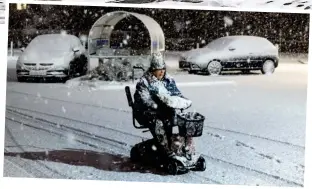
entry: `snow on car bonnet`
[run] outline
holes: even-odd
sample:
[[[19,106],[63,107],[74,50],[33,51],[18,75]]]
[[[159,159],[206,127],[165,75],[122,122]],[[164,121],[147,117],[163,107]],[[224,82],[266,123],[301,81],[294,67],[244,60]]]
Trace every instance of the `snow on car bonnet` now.
[[[75,37],[70,35],[54,34],[51,34],[47,35],[42,35],[37,37],[31,41],[26,50],[33,51],[37,51],[39,52],[43,50],[60,51],[67,51],[71,50],[74,38]]]

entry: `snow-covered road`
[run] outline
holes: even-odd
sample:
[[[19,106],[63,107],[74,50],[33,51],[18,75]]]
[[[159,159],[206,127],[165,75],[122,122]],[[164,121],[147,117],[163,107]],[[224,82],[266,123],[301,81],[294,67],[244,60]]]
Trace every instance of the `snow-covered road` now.
[[[155,169],[134,164],[129,161],[129,151],[132,146],[140,141],[151,137],[150,133],[143,133],[132,126],[131,113],[123,90],[103,90],[91,89],[87,86],[73,87],[60,83],[17,83],[14,74],[13,66],[9,66],[7,87],[5,151],[4,176],[84,179],[135,181],[204,183],[258,185],[287,186],[303,186],[304,165],[307,77],[307,64],[282,64],[273,76],[266,76],[255,73],[247,75],[224,75],[217,77],[212,77],[201,75],[189,75],[179,72],[174,74],[182,92],[194,102],[191,111],[195,110],[205,115],[206,119],[203,136],[195,140],[198,152],[203,153],[207,163],[207,170],[203,172],[192,172],[188,174],[179,176],[169,176]],[[208,83],[213,81],[216,85],[184,85],[189,82]],[[218,83],[228,81],[226,84],[218,85]]]

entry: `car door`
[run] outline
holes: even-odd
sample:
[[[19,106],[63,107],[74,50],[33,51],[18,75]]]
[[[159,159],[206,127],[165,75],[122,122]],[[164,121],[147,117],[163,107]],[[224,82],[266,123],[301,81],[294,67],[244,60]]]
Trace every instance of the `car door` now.
[[[257,40],[253,40],[253,38],[245,38],[238,41],[239,45],[238,55],[240,58],[241,67],[250,68],[251,68],[255,67],[258,57],[259,53],[258,51],[260,48],[258,46]]]
[[[233,63],[232,64],[232,66],[239,68],[243,66],[246,66],[248,61],[249,61],[251,53],[248,41],[248,40],[238,38],[234,40],[233,41],[227,48],[228,53],[230,54],[229,58],[229,62]]]

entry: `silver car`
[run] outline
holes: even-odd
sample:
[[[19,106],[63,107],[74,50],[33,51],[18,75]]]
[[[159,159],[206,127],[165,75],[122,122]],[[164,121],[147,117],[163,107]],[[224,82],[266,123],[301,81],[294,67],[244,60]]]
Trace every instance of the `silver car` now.
[[[279,59],[278,54],[278,49],[271,42],[266,39],[261,37],[251,36],[229,36],[223,37],[214,40],[204,47],[199,49],[195,49],[187,52],[180,57],[179,64],[179,68],[189,70],[190,73],[203,72],[207,72],[211,75],[219,75],[223,71],[240,70],[244,72],[248,72],[251,70],[260,70],[264,74],[272,74],[278,66]]]
[[[22,81],[27,78],[32,77],[43,77],[41,78],[52,77],[66,79],[74,77],[78,75],[85,75],[87,71],[88,61],[87,57],[85,54],[86,51],[81,42],[76,36],[65,34],[47,34],[45,35],[40,35],[36,37],[30,42],[26,48],[18,58],[16,66],[16,70],[18,81]]]

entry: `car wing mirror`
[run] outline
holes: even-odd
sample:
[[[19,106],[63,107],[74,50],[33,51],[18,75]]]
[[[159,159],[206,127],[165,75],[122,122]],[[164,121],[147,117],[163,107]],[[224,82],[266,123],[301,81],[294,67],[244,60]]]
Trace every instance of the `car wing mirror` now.
[[[74,53],[76,53],[80,51],[81,50],[77,47],[75,47],[72,49]]]
[[[233,47],[229,47],[229,51],[235,51],[237,49]]]

